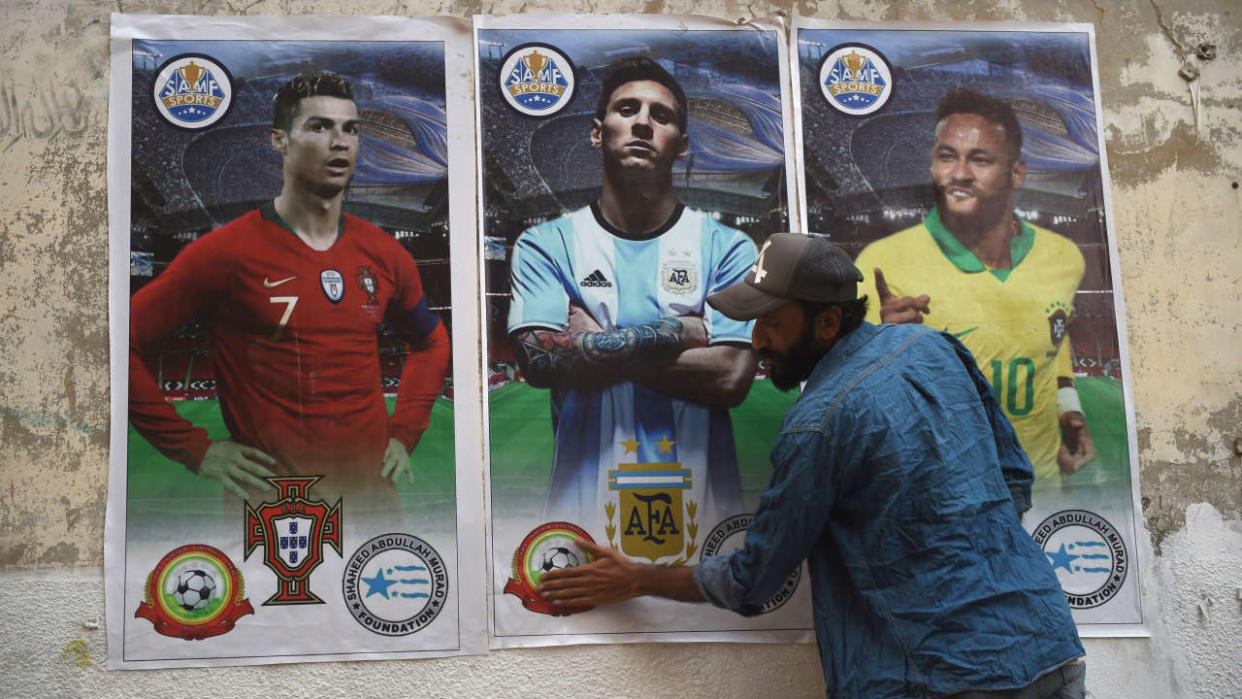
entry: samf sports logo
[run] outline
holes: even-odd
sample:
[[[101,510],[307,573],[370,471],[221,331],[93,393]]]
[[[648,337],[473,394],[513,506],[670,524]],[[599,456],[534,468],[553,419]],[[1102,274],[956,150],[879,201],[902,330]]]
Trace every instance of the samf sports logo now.
[[[844,44],[833,49],[821,62],[819,73],[819,84],[823,95],[830,105],[842,113],[855,116],[871,114],[884,106],[893,93],[892,73],[887,60],[877,51],[861,44]]]
[[[341,499],[330,507],[322,500],[308,500],[309,489],[321,476],[302,477],[270,477],[265,479],[278,489],[279,499],[274,502],[263,502],[256,510],[247,500],[245,507],[244,560],[259,546],[265,547],[264,564],[275,573],[279,581],[278,591],[262,605],[319,604],[325,603],[309,590],[309,576],[324,559],[322,547],[329,544],[341,556]]]
[[[250,602],[244,598],[244,585],[240,572],[224,553],[213,547],[201,544],[191,544],[176,548],[164,556],[147,577],[143,600],[134,616],[152,621],[156,633],[194,641],[229,632],[241,616],[255,613]]]
[[[546,44],[525,44],[514,49],[503,59],[499,76],[499,88],[506,102],[515,110],[525,115],[541,117],[551,116],[564,108],[572,98],[575,84],[574,69],[568,58],[558,50]]]
[[[181,128],[196,130],[208,127],[224,118],[233,105],[233,91],[230,74],[223,66],[210,57],[200,54],[183,54],[169,60],[161,66],[154,81],[153,96],[156,111],[169,123]]]
[[[577,547],[576,540],[582,539],[595,543],[593,538],[582,528],[569,522],[554,521],[539,525],[525,537],[515,552],[512,565],[512,577],[506,582],[504,593],[517,596],[525,608],[531,611],[556,616],[564,616],[585,611],[587,608],[567,608],[554,606],[535,592],[543,574],[552,570],[577,566],[591,562],[594,558]]]
[[[357,549],[346,563],[342,586],[346,604],[354,619],[374,633],[389,636],[401,636],[415,633],[430,624],[445,606],[448,598],[448,574],[444,561],[432,546],[420,538],[409,534],[389,533],[372,538]]]
[[[701,558],[714,556],[741,548],[745,538],[745,533],[754,517],[754,514],[741,514],[727,518],[713,528],[704,539]],[[782,606],[792,598],[800,582],[801,574],[801,564],[789,576],[776,594],[764,603],[761,613],[765,614],[773,611]]]
[[[1128,551],[1120,534],[1114,526],[1103,517],[1085,510],[1064,510],[1047,517],[1033,530],[1032,537],[1044,552],[1060,582],[1071,609],[1087,609],[1103,605],[1119,592],[1125,579],[1129,564]]]

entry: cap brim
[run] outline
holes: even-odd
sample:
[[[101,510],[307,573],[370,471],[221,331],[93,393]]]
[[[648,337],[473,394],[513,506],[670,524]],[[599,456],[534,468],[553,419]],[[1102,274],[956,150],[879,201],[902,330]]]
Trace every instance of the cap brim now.
[[[711,306],[731,319],[746,321],[755,319],[790,302],[792,299],[769,294],[756,288],[745,281],[741,281],[719,292],[709,295],[706,300]]]

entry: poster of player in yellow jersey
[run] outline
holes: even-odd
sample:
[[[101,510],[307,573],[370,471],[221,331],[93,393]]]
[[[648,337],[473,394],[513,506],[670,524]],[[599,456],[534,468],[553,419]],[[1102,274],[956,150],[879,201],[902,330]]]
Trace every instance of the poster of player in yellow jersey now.
[[[1100,120],[1091,25],[993,25],[984,30],[938,25],[891,27],[803,20],[793,33],[802,201],[808,230],[825,233],[852,254],[865,279],[859,290],[870,297],[868,322],[923,323],[952,334],[970,348],[1016,431],[1034,469],[1033,507],[1022,519],[1055,569],[1085,636],[1143,632],[1134,538],[1137,484],[1123,327]]]

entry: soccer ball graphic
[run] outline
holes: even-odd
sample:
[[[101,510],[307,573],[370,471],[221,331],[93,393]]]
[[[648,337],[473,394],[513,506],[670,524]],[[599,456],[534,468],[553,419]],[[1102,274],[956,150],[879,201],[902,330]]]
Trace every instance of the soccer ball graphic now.
[[[188,611],[197,611],[207,607],[216,588],[216,581],[204,571],[198,570],[192,570],[182,573],[178,578],[174,598],[178,605]]]
[[[546,549],[542,554],[539,566],[540,571],[545,573],[553,570],[577,566],[580,562],[577,554],[568,548],[561,546]]]

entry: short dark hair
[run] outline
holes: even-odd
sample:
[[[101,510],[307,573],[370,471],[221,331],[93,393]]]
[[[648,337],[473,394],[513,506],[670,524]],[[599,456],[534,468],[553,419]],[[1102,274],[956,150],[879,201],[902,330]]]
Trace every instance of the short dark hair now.
[[[802,306],[806,322],[810,323],[820,313],[834,306],[841,309],[841,325],[838,334],[838,340],[859,328],[865,318],[868,307],[868,297],[864,295],[852,301],[836,302],[818,302],[798,300]]]
[[[937,126],[947,117],[954,114],[974,114],[1001,126],[1006,134],[1006,144],[1009,156],[1013,162],[1021,158],[1022,130],[1015,112],[1010,105],[1002,100],[987,96],[970,88],[959,86],[944,95],[938,104],[935,117]]]
[[[600,122],[604,119],[612,94],[621,86],[631,82],[647,80],[661,84],[673,94],[677,105],[679,127],[682,134],[686,133],[688,118],[688,105],[685,92],[675,78],[662,66],[648,56],[628,56],[617,59],[608,65],[603,74],[601,91],[597,106],[596,117]]]
[[[354,99],[353,86],[347,79],[336,73],[323,71],[301,74],[293,78],[280,87],[273,97],[273,129],[288,130],[291,126],[299,104],[302,99],[318,96],[336,97],[350,100]]]

